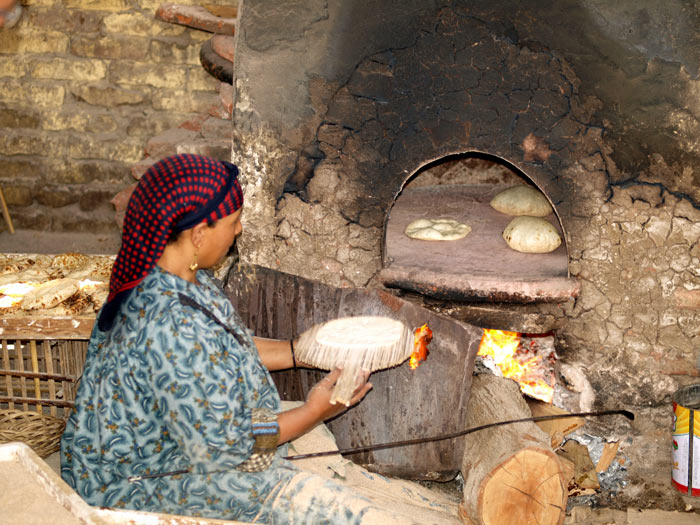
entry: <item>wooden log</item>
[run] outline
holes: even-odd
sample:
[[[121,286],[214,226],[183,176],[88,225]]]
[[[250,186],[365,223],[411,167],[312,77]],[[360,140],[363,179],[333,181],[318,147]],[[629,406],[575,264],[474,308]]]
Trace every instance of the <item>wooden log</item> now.
[[[470,434],[466,438],[462,467],[464,482],[463,500],[460,506],[460,515],[467,524],[499,525],[507,523],[547,525],[560,525],[565,517],[567,494],[565,475],[559,461],[550,446],[550,437],[531,421],[495,427]],[[467,415],[467,426],[471,428],[499,421],[530,417],[531,413],[515,381],[484,374],[473,377],[471,393]]]
[[[585,425],[585,419],[581,417],[572,418],[565,419],[542,421],[536,423],[542,430],[550,436],[550,442],[553,449],[559,448],[565,440],[565,436],[573,432],[577,429]],[[526,401],[532,415],[536,417],[554,415],[567,414],[568,412],[551,404],[541,401],[532,399]]]
[[[574,474],[569,492],[576,495],[588,494],[592,493],[600,487],[595,466],[592,461],[587,447],[573,440],[569,440],[564,445],[557,453],[560,457],[566,458],[572,462],[574,466]]]
[[[38,340],[49,339],[74,339],[89,340],[95,321],[95,316],[79,315],[77,316],[52,317],[30,316],[17,317],[5,316],[0,318],[0,338],[5,339],[34,339]]]

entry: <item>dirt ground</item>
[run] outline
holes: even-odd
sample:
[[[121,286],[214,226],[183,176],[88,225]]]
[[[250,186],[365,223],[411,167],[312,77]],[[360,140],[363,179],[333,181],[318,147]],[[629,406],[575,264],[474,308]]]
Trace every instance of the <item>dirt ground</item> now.
[[[625,510],[606,508],[595,508],[590,505],[577,505],[570,509],[562,525],[691,525],[700,524],[700,515],[696,512],[700,505],[700,498],[686,498],[686,511],[665,511],[658,509],[648,509],[630,508]],[[445,496],[456,501],[461,498],[459,483],[449,483],[443,484],[426,482],[425,486],[434,491],[440,492]],[[59,458],[57,452],[45,460],[54,471],[59,472]]]
[[[98,234],[75,232],[44,232],[28,230],[16,230],[13,235],[6,230],[0,232],[0,253],[28,253],[59,254],[73,252],[95,255],[101,255],[116,254],[120,246],[120,237],[118,233],[110,234]]]

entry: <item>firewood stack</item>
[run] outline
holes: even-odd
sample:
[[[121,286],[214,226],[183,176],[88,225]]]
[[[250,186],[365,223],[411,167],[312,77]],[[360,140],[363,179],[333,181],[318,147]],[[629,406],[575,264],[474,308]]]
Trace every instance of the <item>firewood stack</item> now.
[[[462,469],[464,484],[463,500],[460,505],[460,515],[465,523],[472,525],[500,525],[508,523],[548,525],[560,524],[564,521],[568,494],[567,484],[570,473],[565,470],[551,446],[551,437],[533,422],[525,422],[509,425],[499,426],[466,435]],[[531,417],[531,413],[515,381],[486,374],[473,377],[468,413],[467,427],[471,428],[499,421]]]

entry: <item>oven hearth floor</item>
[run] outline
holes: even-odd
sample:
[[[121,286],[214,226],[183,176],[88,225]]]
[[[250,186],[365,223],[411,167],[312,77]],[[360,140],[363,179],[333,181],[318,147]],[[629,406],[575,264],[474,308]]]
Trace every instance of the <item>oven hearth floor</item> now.
[[[496,212],[489,204],[494,195],[508,186],[489,186],[445,185],[408,189],[403,192],[392,209],[386,228],[384,267],[380,276],[384,284],[444,299],[518,302],[565,301],[578,293],[578,282],[568,276],[568,257],[565,241],[553,252],[542,254],[526,254],[509,249],[501,235],[513,217]],[[404,233],[408,223],[421,218],[450,218],[470,226],[472,230],[465,238],[454,241],[425,241],[408,238]],[[553,214],[545,218],[553,224],[564,239],[557,217]]]

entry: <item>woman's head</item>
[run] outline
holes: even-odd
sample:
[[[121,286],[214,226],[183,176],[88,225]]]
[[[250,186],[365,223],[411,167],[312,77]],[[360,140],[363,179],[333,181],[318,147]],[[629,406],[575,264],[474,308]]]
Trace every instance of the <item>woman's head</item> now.
[[[121,300],[151,271],[162,254],[171,235],[200,225],[215,228],[220,221],[236,212],[239,216],[243,203],[242,189],[237,179],[238,169],[233,164],[198,155],[184,154],[165,158],[152,165],[140,180],[129,201],[122,231],[122,244],[112,271],[108,301],[100,316],[100,328],[110,326]]]
[[[229,251],[235,240],[242,232],[241,216],[243,207],[231,214],[215,221],[204,221],[189,229],[171,235],[162,258],[158,263],[162,267],[175,274],[195,283],[196,268],[188,267],[190,262],[196,262],[198,268],[210,268],[221,262]]]

